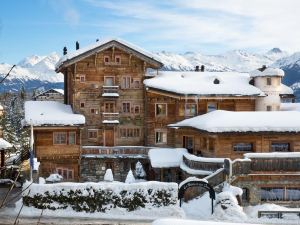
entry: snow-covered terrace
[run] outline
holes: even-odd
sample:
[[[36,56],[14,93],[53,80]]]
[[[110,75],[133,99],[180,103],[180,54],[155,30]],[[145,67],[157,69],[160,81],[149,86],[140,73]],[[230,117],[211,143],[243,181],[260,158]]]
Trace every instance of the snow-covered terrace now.
[[[213,133],[232,132],[300,132],[300,112],[294,111],[278,111],[266,112],[262,111],[244,112],[238,112],[219,110],[215,111],[178,122],[179,123],[170,124],[169,127],[174,128],[193,128],[201,131]]]
[[[52,101],[26,101],[25,104],[25,118],[23,122],[25,126],[31,125],[36,126],[72,126],[81,125],[85,123],[85,117],[82,115],[73,113],[72,109],[70,105],[66,105],[58,102]]]
[[[160,71],[156,77],[150,79],[146,79],[144,82],[145,86],[149,88],[156,89],[164,91],[181,95],[213,96],[265,96],[265,94],[259,89],[249,84],[250,78],[249,74],[245,73],[229,72],[182,72],[164,71]]]

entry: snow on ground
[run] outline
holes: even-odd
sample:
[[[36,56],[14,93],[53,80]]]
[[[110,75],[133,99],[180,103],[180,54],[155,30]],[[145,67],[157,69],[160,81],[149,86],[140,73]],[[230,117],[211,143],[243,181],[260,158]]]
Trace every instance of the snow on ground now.
[[[257,96],[259,95],[264,96],[264,93],[259,89],[248,83],[250,79],[249,75],[244,73],[230,72],[184,72],[164,71],[160,71],[156,77],[150,79],[146,79],[144,82],[145,86],[148,87],[176,93],[183,95],[226,95],[243,96],[247,96],[252,95]]]
[[[0,150],[11,148],[13,147],[12,144],[11,144],[2,138],[0,138]]]
[[[187,151],[187,150],[183,148],[153,148],[155,149],[150,149],[148,153],[152,167],[156,168],[175,167],[179,167],[182,161],[182,155],[188,152]]]
[[[281,111],[300,111],[300,103],[281,103],[280,108]]]
[[[35,126],[44,125],[76,125],[85,123],[85,116],[78,114],[74,114],[70,105],[66,105],[58,102],[52,101],[25,101],[25,114],[24,125],[29,125],[31,124]]]
[[[221,110],[215,110],[215,111],[178,122],[174,124],[170,124],[169,127],[177,128],[178,127],[189,127],[214,133],[217,132],[265,132],[269,131],[276,132],[300,132],[300,120],[297,118],[300,118],[300,112],[294,111],[278,111],[266,112],[262,111],[244,112],[237,112]]]
[[[243,223],[232,223],[224,222],[206,221],[192,220],[174,219],[160,219],[153,222],[152,225],[239,225],[239,224],[243,225],[247,225],[247,224]],[[256,224],[252,224],[250,225],[255,225]],[[258,225],[257,223],[256,225]],[[251,224],[248,224],[249,225]]]

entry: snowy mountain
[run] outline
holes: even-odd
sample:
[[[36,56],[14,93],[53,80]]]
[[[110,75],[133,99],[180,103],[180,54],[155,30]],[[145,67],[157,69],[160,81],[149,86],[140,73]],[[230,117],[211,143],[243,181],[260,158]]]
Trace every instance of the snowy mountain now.
[[[196,52],[187,52],[183,54],[173,53],[163,51],[155,54],[164,64],[163,70],[186,71],[192,71],[197,66],[205,65],[205,71],[229,71],[248,72],[264,65],[270,65],[279,67],[285,70],[286,74],[283,81],[288,85],[293,85],[294,89],[300,91],[300,52],[290,55],[286,52],[278,48],[274,48],[267,52],[259,54],[257,53],[252,53],[242,50],[236,50],[230,51],[217,55],[207,55]],[[23,84],[27,90],[32,90],[40,87],[49,88],[63,88],[63,78],[62,74],[58,74],[54,71],[55,65],[61,56],[54,52],[46,56],[33,55],[25,58],[18,63],[16,67],[12,70],[11,74],[7,79],[0,87],[0,92],[9,91],[15,91],[20,89]],[[4,63],[0,63],[0,77],[4,77],[11,67],[11,65]],[[294,84],[298,82],[299,84]]]
[[[57,53],[54,52],[46,56],[39,56],[35,55],[27,57],[20,61],[16,66],[11,72],[10,75],[3,83],[0,87],[0,92],[9,91],[16,91],[20,89],[22,85],[28,90],[32,90],[40,87],[49,88],[61,88],[63,85],[63,75],[54,71],[56,64],[60,57]],[[12,65],[5,63],[0,63],[0,77],[4,77],[10,69]]]

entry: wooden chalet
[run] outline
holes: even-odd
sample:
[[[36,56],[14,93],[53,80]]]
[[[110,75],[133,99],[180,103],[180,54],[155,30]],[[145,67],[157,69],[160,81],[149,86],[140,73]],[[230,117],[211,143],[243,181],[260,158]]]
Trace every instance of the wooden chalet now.
[[[53,173],[57,173],[63,176],[64,180],[75,181],[79,181],[79,163],[81,140],[81,129],[85,122],[84,116],[78,114],[74,114],[70,106],[58,102],[50,101],[27,101],[25,104],[25,116],[24,125],[30,128],[32,126],[34,138],[34,155],[40,163],[39,174],[40,176],[47,177]]]
[[[64,90],[62,89],[51,89],[47,90],[34,96],[32,99],[36,101],[57,101],[63,103],[64,101]]]

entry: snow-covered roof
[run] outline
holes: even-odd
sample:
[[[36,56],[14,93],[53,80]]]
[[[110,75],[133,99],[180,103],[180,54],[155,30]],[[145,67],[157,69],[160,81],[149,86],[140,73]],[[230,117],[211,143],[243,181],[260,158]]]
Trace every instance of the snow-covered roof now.
[[[0,110],[3,110],[4,109],[2,105],[0,103]]]
[[[24,125],[28,125],[32,124],[34,126],[39,126],[46,125],[50,126],[61,125],[66,126],[85,124],[85,117],[80,114],[74,114],[70,105],[66,105],[58,102],[52,101],[26,101],[25,104],[25,114]]]
[[[158,168],[175,167],[179,167],[182,161],[182,155],[187,152],[187,150],[183,148],[153,148],[155,149],[150,149],[148,153],[150,159],[151,165],[154,168]]]
[[[111,38],[109,39],[105,39],[101,41],[98,41],[92,44],[85,47],[79,49],[71,53],[69,53],[60,58],[56,65],[56,70],[59,69],[60,66],[67,61],[71,60],[79,56],[94,50],[109,43],[114,42],[120,43],[120,44],[125,46],[149,58],[158,62],[162,65],[162,64],[159,58],[155,55],[135,45],[119,38]]]
[[[148,87],[165,91],[175,93],[181,95],[219,95],[244,96],[265,96],[265,94],[259,89],[249,84],[250,78],[249,74],[245,73],[229,72],[184,72],[164,71],[160,71],[156,77],[150,79],[146,79],[144,82],[145,86]]]
[[[11,144],[2,138],[0,138],[0,150],[11,148],[13,147],[12,144]]]
[[[300,111],[300,103],[281,103],[280,106],[280,110],[283,111]]]
[[[44,94],[52,90],[61,94],[64,95],[64,90],[62,89],[49,89],[47,90],[42,92],[34,96],[36,97]]]
[[[187,127],[194,128],[199,130],[213,133],[232,132],[300,132],[300,112],[294,111],[273,111],[269,112],[265,111],[240,112],[232,111],[217,110],[212,112],[181,121],[177,123],[171,124],[168,126],[173,128],[182,127]]]
[[[293,95],[294,93],[293,89],[290,87],[286,85],[282,84],[281,85],[281,89],[280,94],[283,95]]]
[[[279,76],[283,77],[285,73],[284,72],[282,69],[278,68],[267,67],[267,68],[263,70],[261,69],[257,69],[253,71],[250,72],[250,76],[253,77],[271,76]]]

